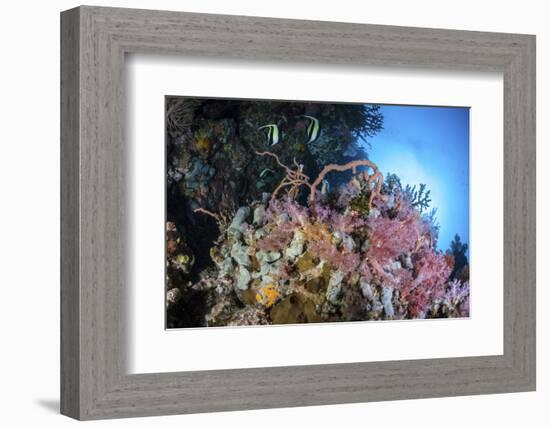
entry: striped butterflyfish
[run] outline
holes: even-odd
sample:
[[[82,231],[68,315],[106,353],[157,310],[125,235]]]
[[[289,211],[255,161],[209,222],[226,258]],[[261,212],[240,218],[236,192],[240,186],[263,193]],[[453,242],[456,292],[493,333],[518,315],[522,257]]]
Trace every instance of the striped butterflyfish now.
[[[308,144],[313,142],[319,137],[320,133],[320,127],[319,120],[316,118],[312,116],[306,115],[301,116],[308,119],[308,123],[306,131],[308,140],[307,142]]]
[[[271,146],[275,145],[279,142],[280,136],[279,127],[275,124],[269,124],[259,127],[258,130],[267,129],[267,141],[270,147]]]

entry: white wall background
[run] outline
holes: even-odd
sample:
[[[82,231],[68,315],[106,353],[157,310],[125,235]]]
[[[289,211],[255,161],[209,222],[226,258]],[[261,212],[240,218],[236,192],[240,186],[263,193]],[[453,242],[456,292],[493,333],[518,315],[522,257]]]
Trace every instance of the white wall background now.
[[[23,425],[58,426],[68,425],[73,421],[58,415],[59,299],[59,11],[79,5],[74,1],[57,0],[48,2],[31,1],[3,3],[0,26],[2,57],[0,69],[0,340],[0,395],[0,420],[2,425],[13,426]],[[544,2],[535,0],[511,1],[472,1],[447,2],[423,0],[377,1],[338,0],[333,2],[314,0],[280,0],[268,2],[249,0],[168,0],[98,1],[97,5],[295,18],[537,34],[538,76],[538,260],[538,392],[527,393],[314,407],[108,421],[110,425],[127,426],[165,425],[214,426],[346,425],[422,426],[441,423],[447,427],[488,423],[499,426],[546,425],[550,422],[550,371],[548,361],[550,316],[543,302],[549,298],[550,273],[542,268],[550,253],[543,243],[550,237],[548,224],[542,219],[550,217],[548,198],[550,149],[543,143],[549,139],[549,125],[542,120],[550,115],[548,79],[550,72],[550,29]]]

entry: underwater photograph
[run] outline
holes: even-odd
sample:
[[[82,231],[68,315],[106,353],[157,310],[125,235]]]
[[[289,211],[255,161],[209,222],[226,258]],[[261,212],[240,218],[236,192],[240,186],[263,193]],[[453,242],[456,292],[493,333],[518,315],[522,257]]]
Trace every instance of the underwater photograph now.
[[[470,111],[468,107],[425,106],[165,96],[166,203],[165,288],[166,328],[278,325],[327,322],[459,318],[470,317],[469,250],[469,218],[470,208],[469,175]]]

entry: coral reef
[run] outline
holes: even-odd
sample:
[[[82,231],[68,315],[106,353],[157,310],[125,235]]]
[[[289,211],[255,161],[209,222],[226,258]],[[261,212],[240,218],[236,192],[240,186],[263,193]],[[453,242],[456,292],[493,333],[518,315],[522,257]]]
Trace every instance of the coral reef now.
[[[451,279],[454,266],[454,256],[436,250],[433,230],[428,219],[422,215],[410,191],[405,191],[399,186],[383,186],[383,178],[375,164],[367,160],[359,160],[341,165],[328,164],[312,184],[296,162],[294,169],[285,166],[274,153],[260,152],[259,156],[271,156],[287,173],[267,201],[258,201],[238,209],[231,222],[222,232],[212,251],[216,267],[214,280],[224,283],[219,295],[214,291],[214,300],[233,299],[233,303],[224,303],[225,312],[217,308],[208,314],[208,325],[224,324],[220,316],[232,325],[249,324],[255,318],[260,324],[299,323],[352,320],[403,319],[438,317],[459,317],[468,315],[469,284],[467,280]],[[319,185],[328,172],[349,170],[356,172],[351,181],[340,189],[338,199],[333,203],[320,203],[315,196]],[[300,187],[309,190],[307,207],[298,202]],[[363,195],[367,203],[358,210],[353,202]],[[215,214],[197,208],[196,213]]]
[[[371,136],[381,128],[382,120],[375,107],[308,104],[285,103],[265,109],[258,103],[171,99],[167,104],[168,158],[167,166],[168,218],[166,228],[166,302],[168,327],[229,326],[376,320],[464,317],[469,315],[469,269],[465,246],[457,235],[448,252],[437,251],[438,229],[434,210],[428,213],[430,193],[424,185],[404,188],[396,175],[383,176],[376,164],[355,143],[360,137]],[[316,117],[323,119],[323,133],[318,130],[320,121]]]

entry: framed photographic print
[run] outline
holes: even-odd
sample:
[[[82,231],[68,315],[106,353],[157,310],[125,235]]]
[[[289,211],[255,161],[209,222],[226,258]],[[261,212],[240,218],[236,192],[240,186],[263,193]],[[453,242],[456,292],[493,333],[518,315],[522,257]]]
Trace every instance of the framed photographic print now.
[[[84,6],[61,13],[62,218],[61,391],[62,413],[80,420],[280,407],[535,390],[535,36],[94,7]]]

